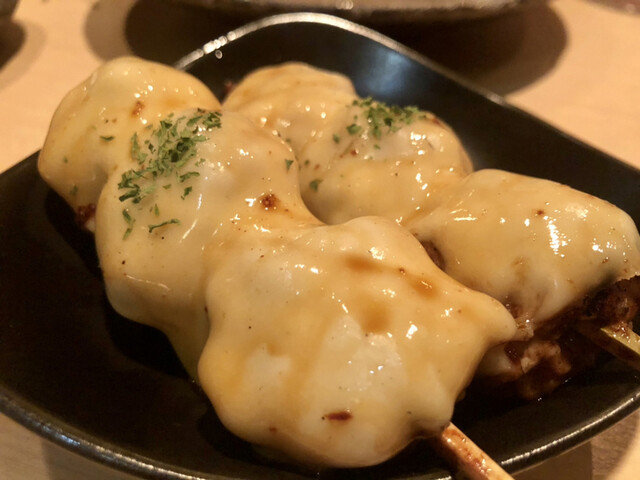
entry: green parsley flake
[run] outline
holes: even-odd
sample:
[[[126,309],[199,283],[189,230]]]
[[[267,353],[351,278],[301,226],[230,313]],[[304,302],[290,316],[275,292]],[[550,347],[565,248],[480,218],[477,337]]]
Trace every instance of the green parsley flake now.
[[[319,185],[322,181],[322,179],[315,179],[309,183],[309,187],[315,192],[319,191],[318,190]]]
[[[182,183],[186,180],[192,177],[198,176],[200,175],[199,172],[193,171],[191,171],[179,176],[179,182]]]
[[[167,225],[174,224],[180,224],[180,223],[179,219],[174,218],[154,225],[148,225],[148,232],[151,233],[156,229]]]
[[[135,132],[131,139],[131,144],[130,153],[132,158],[137,161],[138,164],[141,165],[145,162],[148,154],[141,152],[137,134]]]
[[[78,187],[77,185],[73,185],[73,186],[70,190],[70,192],[69,192],[71,196],[76,196],[78,191]]]
[[[183,183],[193,177],[200,176],[199,172],[193,170],[183,171],[187,165],[198,167],[206,162],[202,157],[195,161],[199,143],[206,141],[207,137],[205,133],[217,128],[221,128],[221,112],[208,112],[199,109],[193,116],[175,118],[172,114],[160,121],[158,127],[153,130],[150,139],[144,141],[145,152],[136,133],[131,137],[130,154],[132,159],[137,162],[138,168],[127,170],[122,175],[118,187],[123,193],[118,197],[121,202],[130,201],[134,204],[138,204],[154,193],[158,186],[168,190],[173,183]],[[173,219],[154,225],[149,225],[149,232],[164,225],[180,223],[178,219]],[[133,220],[126,209],[122,212],[129,227],[125,237],[130,233]],[[182,192],[181,198],[185,198],[193,189],[188,185]],[[159,210],[156,204],[152,211],[159,216]]]
[[[341,137],[339,135],[335,134],[333,134],[333,139],[335,143],[340,143]]]
[[[422,119],[426,118],[426,114],[420,112],[418,108],[414,106],[401,107],[394,105],[388,105],[382,102],[376,102],[370,97],[353,101],[352,105],[362,109],[367,121],[367,133],[376,139],[380,139],[384,133],[394,133],[406,125],[409,125],[417,119]],[[347,127],[348,132],[354,134],[360,133],[360,130],[356,131],[355,123]]]
[[[285,159],[286,170],[289,171],[290,168],[294,161],[289,159]]]
[[[112,134],[111,136],[100,136],[101,139],[105,141],[111,141],[115,138]]]
[[[359,134],[362,130],[362,127],[359,125],[355,123],[352,124],[346,127],[346,129],[350,135],[355,135]]]
[[[130,215],[127,208],[122,211],[123,216],[128,227],[125,232],[123,237],[123,241],[124,240],[131,234],[135,220]]]

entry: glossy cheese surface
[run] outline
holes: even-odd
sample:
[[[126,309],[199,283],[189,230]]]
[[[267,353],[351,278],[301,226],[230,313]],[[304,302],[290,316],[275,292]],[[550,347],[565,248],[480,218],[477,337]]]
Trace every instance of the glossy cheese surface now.
[[[197,144],[197,154],[178,171],[152,181],[140,182],[141,189],[157,184],[152,193],[136,204],[132,199],[120,200],[126,190],[121,189],[122,175],[132,167],[126,163],[110,177],[101,195],[96,214],[96,243],[108,295],[113,307],[125,317],[160,328],[167,334],[184,364],[194,376],[201,349],[208,336],[209,320],[205,310],[204,291],[207,280],[207,267],[204,260],[205,247],[218,238],[220,230],[240,221],[253,221],[260,226],[260,206],[277,190],[279,204],[288,210],[289,216],[283,219],[296,218],[303,222],[317,222],[307,211],[299,197],[295,173],[288,170],[286,160],[292,158],[289,149],[238,115],[229,113],[219,127],[198,133],[206,140]],[[202,115],[199,111],[189,110],[175,115],[168,121],[181,134],[194,128],[185,126],[188,120]],[[139,137],[140,144],[158,141],[150,129]],[[181,181],[180,177],[191,172],[197,173]],[[122,216],[125,209],[133,225]],[[149,229],[168,221],[177,221],[155,228]],[[212,134],[216,140],[208,140]]]
[[[212,329],[198,368],[199,378],[225,426],[254,443],[278,448],[305,463],[340,467],[372,465],[391,457],[416,436],[436,435],[450,419],[457,398],[474,374],[475,366],[488,347],[511,337],[516,329],[512,318],[499,303],[459,285],[434,265],[414,237],[391,221],[375,217],[364,217],[339,225],[308,228],[262,230],[252,229],[234,240],[218,244],[209,253],[210,276],[207,288],[207,304],[211,317]]]
[[[249,75],[234,88],[223,104],[224,110],[240,112],[260,126],[289,144],[297,155],[304,146],[318,136],[324,136],[335,118],[342,118],[346,112],[346,107],[358,98],[354,88],[349,79],[339,74],[316,69],[300,63],[288,63],[278,66],[259,69]]]
[[[509,307],[519,323],[519,338],[526,339],[543,323],[569,306],[581,301],[584,296],[616,281],[640,274],[640,237],[632,219],[624,212],[608,202],[557,183],[496,170],[483,170],[471,174],[452,194],[448,200],[426,217],[416,230],[419,238],[431,241],[442,255],[446,272],[467,286],[490,295]]]
[[[130,159],[130,141],[134,132],[140,132],[173,111],[188,108],[218,109],[221,105],[206,86],[192,76],[163,65],[130,57],[123,57],[106,63],[94,72],[88,79],[68,93],[55,112],[47,137],[39,157],[38,166],[41,175],[76,211],[81,207],[95,206],[103,186],[107,179],[120,163],[128,163]],[[93,230],[93,222],[86,226]]]
[[[450,128],[430,113],[411,108],[398,108],[358,97],[348,79],[301,64],[285,64],[260,70],[243,80],[224,103],[224,108],[241,112],[291,145],[299,161],[301,191],[306,204],[317,217],[330,224],[339,223],[365,215],[378,215],[397,220],[412,231],[412,224],[439,204],[441,192],[458,182],[472,170],[471,164],[460,142]]]

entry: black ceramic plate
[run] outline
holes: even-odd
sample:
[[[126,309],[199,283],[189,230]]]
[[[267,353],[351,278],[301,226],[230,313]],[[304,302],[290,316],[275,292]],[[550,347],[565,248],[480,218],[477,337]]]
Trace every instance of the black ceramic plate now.
[[[317,475],[264,460],[246,444],[223,429],[204,396],[185,375],[165,338],[154,330],[130,322],[116,315],[107,303],[91,237],[79,231],[67,206],[38,177],[34,155],[0,176],[0,408],[5,413],[44,436],[96,460],[146,477],[178,479],[260,478],[299,479]],[[640,172],[569,137],[494,97],[474,90],[412,52],[383,37],[342,20],[309,14],[277,16],[233,32],[185,58],[180,65],[206,82],[222,98],[228,81],[237,81],[256,67],[295,59],[351,76],[360,94],[399,104],[416,104],[437,113],[457,130],[478,167],[496,167],[557,180],[612,201],[640,221]],[[576,445],[633,411],[640,403],[640,380],[637,374],[615,360],[605,357],[594,369],[573,379],[544,400],[530,403],[490,401],[473,393],[458,405],[454,420],[466,433],[510,471],[516,471]],[[447,478],[441,463],[424,444],[417,444],[390,462],[375,468],[322,473],[318,478]]]

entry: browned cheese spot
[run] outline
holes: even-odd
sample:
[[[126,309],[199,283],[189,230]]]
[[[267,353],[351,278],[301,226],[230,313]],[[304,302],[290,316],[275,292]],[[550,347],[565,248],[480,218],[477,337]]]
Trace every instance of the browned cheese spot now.
[[[277,206],[279,202],[279,200],[275,194],[271,193],[265,195],[260,199],[260,203],[265,209],[266,210],[273,210],[277,209]]]
[[[347,268],[358,273],[368,273],[374,271],[380,271],[380,267],[373,262],[370,258],[361,256],[351,255],[346,258],[346,264]]]
[[[382,302],[374,301],[373,300],[361,306],[363,323],[361,326],[364,331],[368,333],[378,334],[387,332],[389,328],[389,321],[387,309]]]
[[[143,103],[139,100],[138,100],[131,111],[131,116],[134,117],[139,117],[141,112],[144,107],[144,103]]]
[[[394,271],[405,277],[415,292],[422,296],[432,296],[435,292],[433,285],[422,277],[409,273],[402,267],[384,267],[378,262],[376,262],[369,258],[360,256],[353,255],[346,258],[346,264],[349,269],[358,273],[363,273],[370,274],[373,272]]]
[[[351,419],[352,417],[352,413],[347,410],[343,411],[332,412],[327,414],[322,417],[323,420],[340,421],[347,421]]]
[[[425,280],[418,277],[414,277],[411,284],[415,292],[422,296],[431,296],[434,294],[434,290],[433,285]]]
[[[134,117],[140,116],[140,114],[144,107],[144,104],[140,101],[136,101],[136,103],[131,113]]]
[[[266,344],[266,349],[269,355],[274,356],[282,355],[282,349],[277,345],[271,342],[270,342]]]

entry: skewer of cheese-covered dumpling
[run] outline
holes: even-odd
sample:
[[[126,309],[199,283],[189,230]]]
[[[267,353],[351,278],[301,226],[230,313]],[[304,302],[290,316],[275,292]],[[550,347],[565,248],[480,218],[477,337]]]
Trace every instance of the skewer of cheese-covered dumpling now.
[[[577,366],[592,354],[570,327],[586,319],[619,324],[619,332],[628,329],[640,302],[640,237],[633,221],[626,213],[608,202],[558,183],[497,170],[482,170],[473,173],[454,189],[447,200],[415,226],[418,239],[434,246],[444,271],[469,287],[491,295],[509,308],[518,323],[518,332],[511,343],[492,349],[482,363],[480,374],[504,381],[515,381],[520,394],[526,397],[536,397],[554,388]]]
[[[297,69],[314,72],[309,67],[284,65],[261,70],[248,76],[225,101],[225,107],[247,112],[256,121],[257,105],[262,106],[261,124],[282,117],[279,123],[295,128],[294,121],[316,126],[316,132],[307,142],[293,145],[301,161],[301,187],[305,201],[320,218],[331,223],[374,212],[400,222],[420,240],[437,262],[443,260],[446,271],[466,285],[494,296],[506,304],[519,320],[520,336],[487,357],[482,369],[491,378],[515,382],[522,396],[535,397],[554,388],[575,368],[588,363],[594,354],[591,344],[568,328],[578,320],[600,316],[599,324],[619,323],[618,332],[631,332],[629,324],[638,307],[637,267],[627,268],[608,258],[594,260],[600,244],[609,245],[603,237],[610,228],[614,237],[618,222],[625,223],[624,236],[630,240],[626,246],[618,242],[612,248],[614,257],[628,259],[637,257],[637,231],[626,214],[608,203],[560,185],[531,178],[511,177],[506,173],[472,173],[473,178],[520,178],[519,182],[497,181],[483,188],[481,205],[494,215],[492,224],[479,206],[475,209],[476,221],[457,214],[454,199],[432,216],[427,213],[452,195],[456,199],[468,193],[475,200],[475,180],[459,184],[466,170],[455,166],[456,152],[462,150],[457,141],[436,118],[412,108],[390,107],[368,99],[357,99],[340,114],[339,109],[326,116],[322,109],[299,109],[298,117],[282,115],[292,109],[272,96],[272,79],[286,80]],[[530,210],[543,212],[543,196],[552,191],[557,200],[555,208],[566,228],[583,212],[582,227],[556,231],[556,217],[540,214],[529,218]],[[414,121],[421,115],[435,123],[422,135]],[[245,90],[252,90],[252,108],[247,110],[235,95],[245,95]],[[290,87],[298,104],[303,106],[310,100]],[[439,177],[412,170],[425,165],[435,170]],[[328,88],[324,91],[324,101],[333,102],[337,95]],[[317,80],[334,74],[315,70]],[[425,155],[418,163],[411,148]],[[556,241],[564,253],[555,252]],[[566,242],[573,247],[567,250],[561,242]],[[529,226],[532,217],[536,219],[535,226]],[[323,99],[313,98],[318,105]],[[591,298],[598,292],[598,300]]]
[[[249,75],[233,90],[224,103],[224,109],[238,111],[291,144],[299,162],[301,191],[305,202],[316,216],[327,223],[334,224],[365,215],[379,215],[396,220],[411,230],[411,225],[438,204],[441,192],[457,182],[472,170],[471,164],[457,137],[450,128],[432,114],[412,107],[400,108],[372,100],[359,98],[346,77],[302,64],[286,64],[257,70]]]
[[[133,129],[125,159],[111,158],[112,166],[97,203],[95,229],[97,249],[109,299],[120,314],[159,328],[168,335],[188,370],[195,374],[225,425],[242,438],[312,464],[330,466],[359,466],[383,462],[417,436],[436,435],[448,424],[454,404],[487,348],[511,337],[516,326],[504,306],[487,296],[467,289],[438,269],[411,235],[391,221],[370,216],[335,226],[324,226],[310,214],[300,199],[296,164],[287,146],[237,113],[189,109],[171,114],[141,131]]]
[[[512,336],[515,328],[512,317],[498,302],[460,285],[436,267],[413,236],[391,221],[373,216],[334,226],[323,226],[307,211],[299,195],[297,170],[287,147],[237,113],[224,112],[215,128],[198,131],[206,139],[197,143],[194,158],[177,173],[198,172],[183,185],[158,177],[156,189],[137,204],[121,201],[122,191],[118,174],[108,181],[98,204],[96,238],[109,298],[119,311],[162,328],[169,336],[177,334],[165,324],[166,300],[186,293],[175,278],[194,289],[184,300],[183,310],[207,311],[210,327],[196,376],[224,424],[234,433],[253,443],[272,448],[304,462],[324,466],[360,466],[378,464],[395,454],[416,436],[437,435],[448,423],[455,403],[487,348]],[[201,113],[176,113],[178,132]],[[195,272],[203,272],[196,284],[191,279]],[[134,222],[123,219],[123,207]]]
[[[79,220],[88,230],[93,230],[93,213],[104,183],[120,163],[129,163],[137,160],[130,154],[132,135],[138,134],[175,110],[196,107],[214,110],[220,107],[219,102],[207,87],[192,76],[167,66],[131,57],[124,57],[108,62],[99,68],[86,80],[67,94],[53,116],[47,137],[39,157],[38,166],[41,175],[72,207],[77,214]]]

